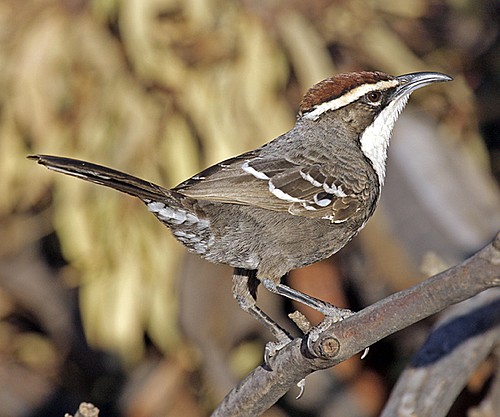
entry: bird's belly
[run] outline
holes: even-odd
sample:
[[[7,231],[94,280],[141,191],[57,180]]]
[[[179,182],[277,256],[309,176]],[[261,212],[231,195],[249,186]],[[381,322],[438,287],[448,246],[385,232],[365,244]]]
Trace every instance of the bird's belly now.
[[[271,269],[274,275],[283,275],[292,269],[314,263],[327,258],[342,248],[357,232],[365,219],[360,219],[336,224],[324,219],[316,219],[290,215],[289,213],[275,212],[251,207],[234,205],[230,207],[229,215],[215,217],[210,222],[210,228],[213,234],[212,241],[204,253],[198,253],[207,260],[218,263],[224,263],[234,267],[262,270]]]

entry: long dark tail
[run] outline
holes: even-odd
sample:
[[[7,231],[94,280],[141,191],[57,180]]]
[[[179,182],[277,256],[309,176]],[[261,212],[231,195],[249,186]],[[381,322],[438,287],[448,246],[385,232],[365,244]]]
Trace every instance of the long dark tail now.
[[[144,201],[161,201],[167,199],[173,195],[170,191],[160,186],[122,172],[99,165],[79,160],[69,158],[47,155],[31,155],[27,158],[34,160],[52,170],[112,188],[139,198]]]

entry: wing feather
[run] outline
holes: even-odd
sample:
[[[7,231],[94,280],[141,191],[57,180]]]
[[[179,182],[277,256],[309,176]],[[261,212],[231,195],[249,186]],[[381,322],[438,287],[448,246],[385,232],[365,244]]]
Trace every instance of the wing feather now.
[[[294,215],[315,218],[324,218],[336,223],[344,222],[361,208],[366,190],[362,187],[348,187],[345,180],[337,176],[335,172],[328,172],[320,165],[305,166],[283,158],[260,157],[251,152],[222,162],[211,167],[177,186],[173,190],[191,198],[235,204],[248,205],[276,211],[286,211]]]

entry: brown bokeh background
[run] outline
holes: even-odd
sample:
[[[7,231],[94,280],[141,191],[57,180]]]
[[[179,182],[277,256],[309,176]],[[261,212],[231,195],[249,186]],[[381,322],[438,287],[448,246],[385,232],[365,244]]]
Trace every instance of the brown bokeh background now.
[[[260,145],[292,127],[302,93],[314,83],[337,72],[377,69],[393,74],[425,70],[443,71],[455,77],[454,83],[436,85],[415,93],[398,123],[390,150],[387,182],[377,214],[357,239],[332,259],[289,274],[289,285],[339,305],[358,309],[462,259],[488,242],[500,225],[500,143],[500,48],[499,37],[500,9],[497,1],[451,0],[365,1],[205,0],[1,0],[0,11],[0,417],[63,415],[87,400],[97,404],[103,416],[206,416],[235,383],[262,360],[263,346],[270,336],[240,310],[231,295],[230,269],[209,264],[189,255],[136,199],[45,170],[24,158],[29,153],[50,153],[95,161],[170,187],[209,165]],[[402,367],[426,336],[430,323],[425,321],[374,346],[366,361],[353,359],[331,370],[309,376],[304,398],[296,402],[293,393],[268,412],[267,416],[375,416]],[[452,416],[465,416],[465,410],[480,399],[494,368],[485,364],[452,409]],[[300,307],[260,291],[263,309],[291,327],[285,314]],[[322,319],[312,312],[302,310],[314,323]]]

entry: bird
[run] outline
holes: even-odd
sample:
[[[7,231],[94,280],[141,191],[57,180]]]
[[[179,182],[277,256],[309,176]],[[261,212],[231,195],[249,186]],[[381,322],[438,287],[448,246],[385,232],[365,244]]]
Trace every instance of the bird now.
[[[27,156],[48,169],[112,188],[139,198],[187,249],[214,263],[222,263],[233,267],[232,292],[240,307],[266,326],[277,340],[273,352],[294,340],[290,334],[257,306],[257,287],[261,284],[268,290],[312,307],[327,316],[343,317],[352,314],[283,284],[282,279],[289,271],[326,259],[341,249],[358,234],[375,211],[385,179],[387,151],[394,125],[413,91],[433,83],[451,81],[452,77],[439,72],[415,72],[396,77],[376,70],[337,74],[314,85],[303,96],[295,124],[290,130],[258,148],[215,164],[170,189],[104,166],[71,158],[40,154]]]

